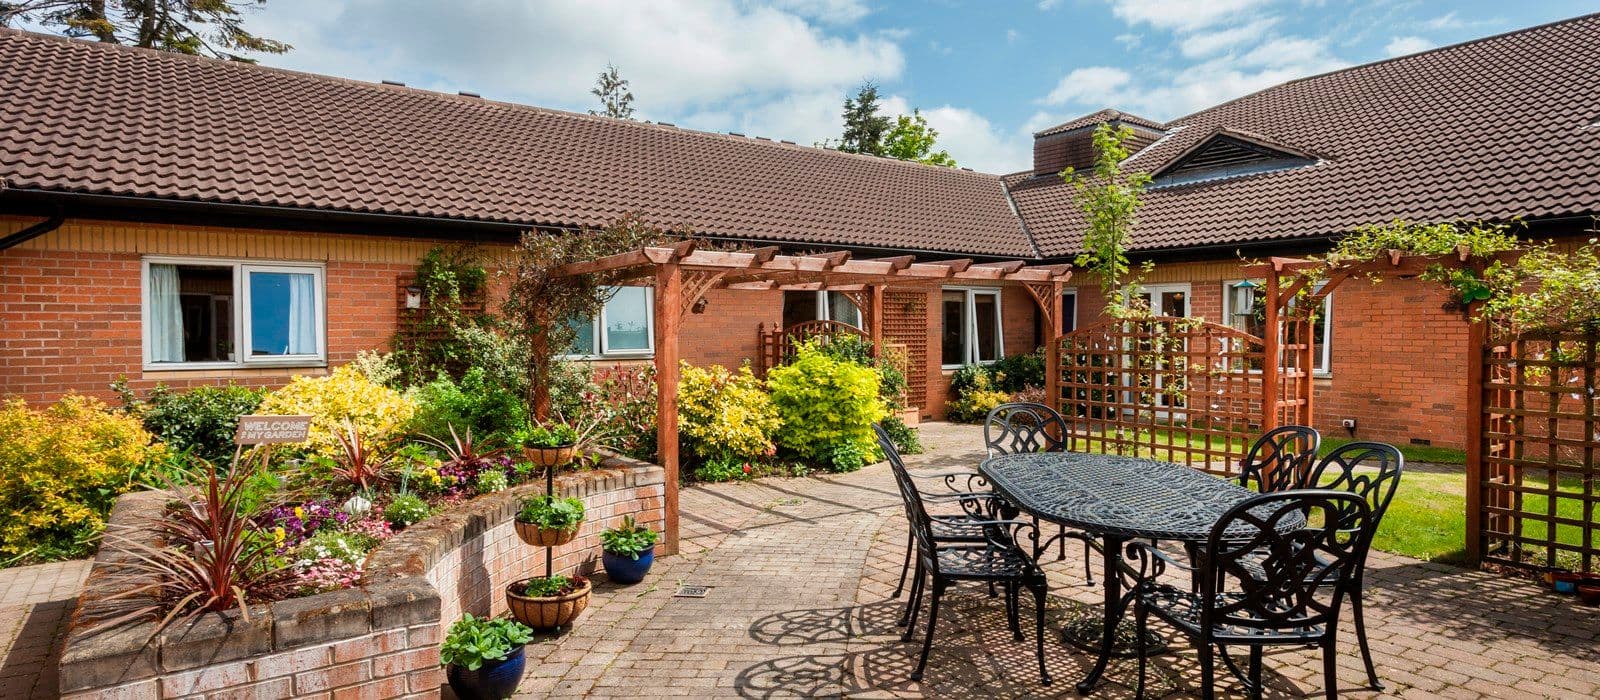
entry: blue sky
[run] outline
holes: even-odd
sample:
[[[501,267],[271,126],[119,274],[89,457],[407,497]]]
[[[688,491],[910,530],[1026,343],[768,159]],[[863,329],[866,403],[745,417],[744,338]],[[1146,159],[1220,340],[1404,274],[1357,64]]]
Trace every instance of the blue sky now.
[[[713,131],[731,131],[810,143],[837,134],[840,103],[864,78],[878,81],[892,111],[921,107],[960,164],[989,172],[1012,172],[1029,166],[1030,132],[1108,105],[1163,120],[1294,78],[1600,10],[1596,1],[1476,2],[1289,0],[1077,0],[888,2],[871,0],[469,0],[270,0],[249,18],[247,27],[297,46],[289,55],[260,57],[264,64],[373,81],[389,78],[427,89],[476,91],[488,98],[582,111],[595,106],[588,90],[606,61],[616,62],[637,96],[638,117]]]

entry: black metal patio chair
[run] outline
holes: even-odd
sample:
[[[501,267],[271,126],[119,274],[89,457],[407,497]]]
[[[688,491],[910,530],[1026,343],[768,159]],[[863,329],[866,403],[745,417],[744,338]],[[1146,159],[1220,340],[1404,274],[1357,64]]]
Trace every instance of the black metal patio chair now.
[[[991,495],[962,496],[963,507],[969,509],[969,519],[964,522],[983,534],[981,541],[950,541],[937,539],[934,534],[934,518],[926,510],[925,498],[906,469],[894,445],[882,428],[875,425],[879,444],[891,464],[916,547],[916,568],[911,591],[909,617],[901,640],[910,641],[914,636],[924,592],[930,595],[927,625],[918,663],[910,678],[921,681],[934,638],[941,600],[950,585],[963,581],[997,584],[1004,589],[1008,624],[1017,642],[1024,639],[1020,624],[1020,591],[1025,587],[1033,594],[1035,609],[1035,641],[1041,681],[1048,686],[1051,682],[1044,660],[1044,625],[1047,585],[1044,573],[1017,543],[1019,531],[1034,527],[1027,521],[982,518],[982,502],[993,500]]]
[[[1274,493],[1300,487],[1320,448],[1321,437],[1319,432],[1309,426],[1289,425],[1279,427],[1265,433],[1253,443],[1242,464],[1238,480],[1241,486],[1263,493]]]
[[[948,471],[925,474],[908,473],[908,477],[930,485],[932,493],[922,492],[923,501],[944,506],[956,506],[943,508],[931,518],[935,540],[955,542],[980,542],[985,539],[980,527],[969,525],[966,521],[974,519],[987,519],[994,516],[997,503],[993,494],[987,490],[987,481],[977,471]],[[914,534],[908,531],[902,568],[897,586],[891,597],[897,599],[903,594],[915,548]],[[902,626],[910,618],[909,604],[902,616]],[[880,441],[886,437],[886,433],[875,424]]]
[[[1243,680],[1251,697],[1260,698],[1263,647],[1316,645],[1322,648],[1326,698],[1337,698],[1336,649],[1340,605],[1351,592],[1370,545],[1375,523],[1366,499],[1343,490],[1307,489],[1257,495],[1233,507],[1216,523],[1192,567],[1141,541],[1127,545],[1131,556],[1152,565],[1135,592],[1136,646],[1139,659],[1137,693],[1142,697],[1146,672],[1146,640],[1150,615],[1162,619],[1195,644],[1201,669],[1202,697],[1209,700],[1215,695],[1215,662],[1218,656],[1231,673]],[[1154,576],[1169,566],[1192,572],[1199,585],[1199,591],[1162,584]],[[1243,674],[1228,654],[1227,647],[1249,648],[1248,670]]]
[[[1364,499],[1370,510],[1371,527],[1375,532],[1396,492],[1404,466],[1404,455],[1395,446],[1374,442],[1353,442],[1335,449],[1320,461],[1306,476],[1304,485],[1309,488],[1345,491]],[[1357,567],[1350,592],[1350,599],[1355,630],[1371,688],[1381,691],[1385,689],[1376,672],[1365,631],[1362,603],[1365,563],[1364,558]]]
[[[1067,425],[1060,413],[1047,405],[1029,402],[1010,402],[994,407],[985,419],[984,438],[988,456],[1035,452],[1066,452]],[[1091,551],[1094,545],[1093,538],[1085,533],[1069,532],[1063,525],[1058,532],[1059,546],[1058,561],[1066,557],[1066,542],[1068,538],[1083,540],[1085,573],[1088,584],[1093,584]],[[1006,517],[1015,517],[1015,511],[1005,511]]]

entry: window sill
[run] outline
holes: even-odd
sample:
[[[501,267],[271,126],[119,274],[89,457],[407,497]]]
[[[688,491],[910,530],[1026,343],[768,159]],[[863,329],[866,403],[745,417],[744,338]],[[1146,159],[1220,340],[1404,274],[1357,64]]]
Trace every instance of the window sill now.
[[[145,365],[141,378],[148,380],[177,379],[186,379],[198,377],[256,377],[283,376],[286,371],[303,371],[310,370],[317,374],[324,374],[328,365],[324,362],[272,365],[252,365],[220,364],[180,366]]]

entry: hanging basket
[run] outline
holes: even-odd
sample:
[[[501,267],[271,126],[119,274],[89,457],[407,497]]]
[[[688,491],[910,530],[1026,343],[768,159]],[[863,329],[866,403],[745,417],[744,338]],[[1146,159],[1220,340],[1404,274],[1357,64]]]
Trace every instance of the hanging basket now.
[[[573,581],[578,584],[578,589],[565,595],[543,598],[533,598],[521,594],[530,579],[525,579],[512,583],[506,590],[507,607],[512,616],[519,622],[535,629],[552,629],[567,626],[586,609],[593,586],[587,578],[574,576]]]
[[[575,444],[555,447],[524,447],[523,452],[526,459],[535,465],[547,468],[552,468],[561,466],[571,462],[575,459],[577,448]]]
[[[538,547],[551,547],[563,545],[572,541],[578,533],[579,528],[575,527],[569,530],[542,528],[532,523],[526,523],[520,520],[514,520],[514,527],[517,534],[525,543]]]

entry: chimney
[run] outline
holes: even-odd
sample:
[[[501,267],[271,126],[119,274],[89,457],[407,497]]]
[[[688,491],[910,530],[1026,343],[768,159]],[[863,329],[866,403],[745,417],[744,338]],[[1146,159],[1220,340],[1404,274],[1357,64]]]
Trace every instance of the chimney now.
[[[1164,134],[1163,125],[1153,121],[1107,109],[1034,133],[1034,175],[1054,175],[1069,167],[1081,170],[1091,168],[1094,162],[1093,133],[1100,124],[1109,123],[1115,126],[1127,126],[1133,128],[1134,136],[1127,144],[1131,153],[1135,153],[1159,139]]]

